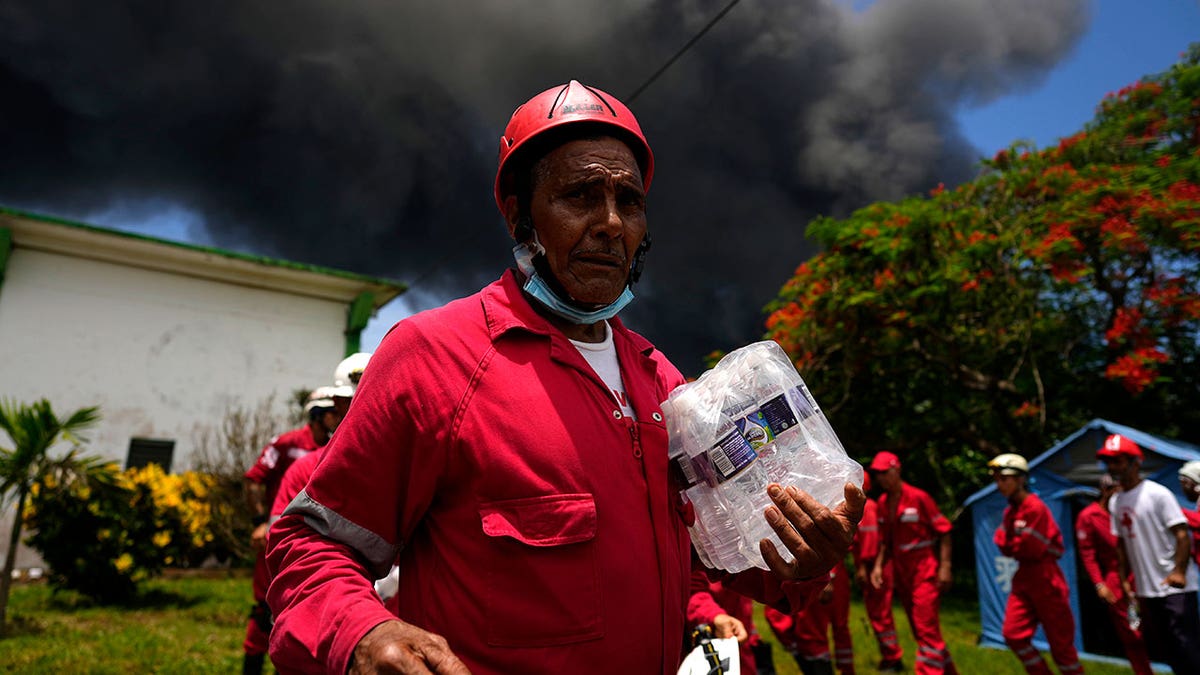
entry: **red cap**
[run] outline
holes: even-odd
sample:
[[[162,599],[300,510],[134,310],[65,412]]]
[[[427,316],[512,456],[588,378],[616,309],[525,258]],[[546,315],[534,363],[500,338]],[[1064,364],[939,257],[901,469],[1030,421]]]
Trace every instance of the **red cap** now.
[[[1103,445],[1097,452],[1097,457],[1102,459],[1124,455],[1140,460],[1144,460],[1144,454],[1138,445],[1128,438],[1118,434],[1114,434],[1107,437]]]
[[[900,460],[895,454],[885,451],[881,451],[875,455],[869,466],[869,470],[874,471],[885,471],[891,468],[900,466]]]

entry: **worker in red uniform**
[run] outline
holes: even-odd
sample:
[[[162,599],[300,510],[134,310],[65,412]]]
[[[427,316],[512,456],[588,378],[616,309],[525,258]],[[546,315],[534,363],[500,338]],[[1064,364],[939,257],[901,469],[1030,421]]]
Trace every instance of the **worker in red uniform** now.
[[[1039,623],[1043,626],[1055,662],[1063,675],[1071,675],[1083,672],[1074,643],[1075,624],[1069,601],[1069,593],[1065,578],[1057,562],[1064,552],[1062,534],[1045,503],[1028,489],[1028,464],[1022,456],[1010,452],[994,457],[988,465],[998,490],[1009,502],[1003,514],[1002,524],[995,531],[994,540],[1003,555],[1016,559],[1020,565],[1013,577],[1002,630],[1003,637],[1029,674],[1051,675],[1051,671],[1031,641]]]
[[[1194,561],[1200,566],[1200,460],[1193,460],[1183,464],[1178,472],[1181,489],[1185,497],[1194,504],[1194,509],[1182,509],[1192,535],[1192,543],[1191,550]]]
[[[516,246],[515,266],[479,292],[402,320],[391,329],[371,358],[346,417],[306,486],[274,525],[268,557],[275,575],[267,596],[277,616],[271,636],[271,659],[285,671],[492,673],[637,672],[675,675],[681,661],[693,557],[688,532],[689,512],[668,469],[668,435],[660,404],[685,379],[666,357],[616,317],[632,296],[647,248],[646,192],[654,169],[651,150],[630,110],[609,93],[572,81],[536,95],[515,111],[501,138],[494,197]],[[802,605],[824,585],[826,572],[847,553],[865,498],[854,484],[845,485],[843,503],[830,510],[793,486],[767,485],[770,504],[762,513],[792,557],[789,563],[769,541],[758,544],[768,568],[719,578],[725,587],[786,608]],[[399,564],[399,617],[382,605],[372,583],[394,563]]]
[[[882,491],[878,506],[881,537],[881,546],[871,574],[871,584],[877,589],[882,588],[886,563],[892,560],[895,592],[904,608],[918,646],[914,671],[919,675],[954,674],[958,673],[940,631],[940,594],[952,584],[950,521],[941,513],[928,493],[904,482],[901,477],[899,458],[893,453],[881,451],[873,458],[869,468],[873,481],[879,485]]]
[[[687,606],[687,622],[689,629],[705,623],[712,628],[714,637],[721,639],[734,638],[738,640],[740,672],[753,675],[757,672],[757,661],[751,640],[761,644],[761,639],[756,632],[753,619],[753,602],[751,598],[732,590],[725,589],[721,582],[710,580],[698,566],[692,573],[691,592]]]
[[[1135,675],[1149,675],[1153,672],[1144,641],[1140,631],[1131,627],[1129,620],[1130,598],[1124,593],[1118,569],[1117,537],[1111,532],[1111,518],[1108,509],[1109,501],[1118,487],[1116,481],[1106,473],[1101,475],[1099,482],[1100,495],[1098,499],[1081,510],[1076,519],[1075,528],[1078,554],[1096,593],[1104,602],[1117,635],[1124,647],[1125,652]]]
[[[251,535],[251,543],[256,555],[252,585],[255,603],[252,607],[243,644],[243,673],[255,675],[261,672],[268,649],[272,618],[266,599],[270,578],[265,558],[265,554],[271,509],[284,474],[294,462],[325,445],[342,417],[336,408],[331,387],[320,387],[311,393],[303,408],[309,420],[304,426],[277,436],[261,451],[257,460],[245,473],[244,482],[248,508],[254,528]]]
[[[863,488],[868,497],[852,549],[855,566],[855,579],[862,591],[865,610],[880,649],[881,659],[877,667],[878,672],[903,672],[903,650],[899,643],[892,608],[893,580],[893,566],[890,559],[885,563],[881,588],[876,588],[870,582],[871,572],[880,550],[880,538],[877,501],[869,495],[873,494],[869,471],[864,477]]]
[[[769,607],[764,608],[764,617],[779,641],[793,657],[804,675],[832,675],[835,668],[842,675],[854,675],[854,656],[849,624],[850,589],[849,576],[844,565],[836,565],[830,574],[830,580],[815,601],[797,611],[787,614]],[[830,650],[830,631],[832,627],[835,651]]]

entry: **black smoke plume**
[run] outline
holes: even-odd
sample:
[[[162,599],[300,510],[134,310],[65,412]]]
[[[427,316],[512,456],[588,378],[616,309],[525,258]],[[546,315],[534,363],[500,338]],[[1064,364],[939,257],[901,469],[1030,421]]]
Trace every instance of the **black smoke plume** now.
[[[217,245],[387,276],[414,283],[413,298],[449,298],[472,292],[511,263],[510,244],[490,196],[497,141],[512,109],[537,91],[576,78],[625,98],[727,4],[726,0],[424,1],[374,0],[266,2],[262,0],[158,1],[7,0],[0,3],[0,204],[85,220],[98,213],[140,213],[167,205],[194,213],[199,226]],[[739,346],[761,335],[762,307],[813,248],[804,238],[805,224],[816,214],[842,215],[859,206],[962,181],[973,173],[976,155],[954,124],[954,111],[1036,83],[1075,44],[1088,23],[1087,0],[879,0],[855,11],[848,0],[744,0],[632,103],[656,153],[657,171],[649,202],[654,248],[626,320],[670,354],[686,373],[698,374],[704,353]]]

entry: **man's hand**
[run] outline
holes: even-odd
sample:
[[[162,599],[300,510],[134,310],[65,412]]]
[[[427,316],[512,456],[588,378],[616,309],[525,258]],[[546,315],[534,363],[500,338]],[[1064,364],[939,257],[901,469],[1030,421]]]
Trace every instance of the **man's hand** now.
[[[1103,583],[1096,584],[1095,588],[1098,596],[1108,604],[1111,605],[1116,603],[1117,599],[1114,593]]]
[[[735,638],[740,643],[744,642],[749,638],[748,633],[742,621],[728,614],[718,614],[712,621],[715,638]]]
[[[447,642],[443,637],[398,620],[392,620],[378,625],[363,637],[355,648],[350,671],[350,675],[385,674],[421,674],[438,673],[454,675],[469,675],[470,671],[451,651]]]
[[[1187,582],[1186,573],[1176,569],[1166,576],[1161,585],[1181,589],[1185,587]]]
[[[831,580],[822,590],[818,597],[819,602],[822,604],[828,604],[832,601],[833,595],[833,584]]]
[[[855,576],[855,580],[858,585],[862,587],[869,583],[870,573],[866,563],[863,563],[856,566]]]
[[[865,496],[859,487],[847,482],[844,488],[845,501],[832,511],[803,491],[791,486],[784,489],[777,484],[768,485],[768,493],[774,503],[765,510],[765,517],[794,558],[791,562],[785,562],[773,544],[765,538],[760,543],[760,550],[771,571],[784,580],[808,579],[824,573],[843,560],[854,538],[865,504]]]
[[[251,544],[254,551],[258,552],[262,552],[266,550],[267,538],[269,527],[268,523],[261,523],[255,527],[251,534]]]
[[[883,571],[881,566],[877,565],[873,567],[873,568],[870,574],[869,580],[872,587],[877,590],[881,589],[883,586]]]
[[[940,592],[946,592],[951,588],[953,581],[951,566],[948,564],[941,564],[938,569],[937,578],[938,587]]]

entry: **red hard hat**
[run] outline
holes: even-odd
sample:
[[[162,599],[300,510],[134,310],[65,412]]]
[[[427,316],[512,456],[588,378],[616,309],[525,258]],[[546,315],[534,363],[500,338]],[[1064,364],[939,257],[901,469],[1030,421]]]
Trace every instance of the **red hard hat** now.
[[[887,451],[882,451],[876,454],[869,466],[869,470],[874,471],[885,471],[891,468],[900,466],[900,460],[895,454]]]
[[[550,130],[572,124],[583,123],[609,125],[618,131],[618,137],[627,142],[637,158],[642,173],[643,189],[648,190],[653,173],[653,154],[632,112],[620,101],[603,91],[572,80],[568,83],[548,89],[535,96],[515,110],[500,140],[498,166],[495,183],[495,200],[503,215],[502,180],[506,167],[519,150],[533,139]]]
[[[1127,437],[1118,434],[1114,434],[1107,437],[1103,445],[1097,452],[1097,457],[1102,459],[1108,457],[1113,457],[1121,455],[1126,455],[1139,460],[1144,460],[1144,455],[1139,446]]]

